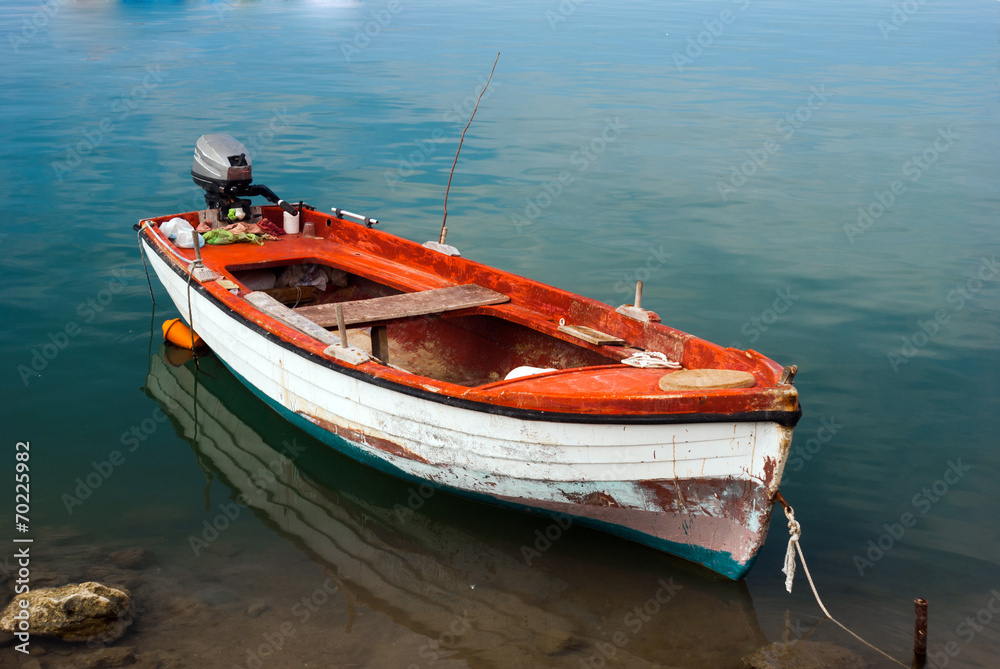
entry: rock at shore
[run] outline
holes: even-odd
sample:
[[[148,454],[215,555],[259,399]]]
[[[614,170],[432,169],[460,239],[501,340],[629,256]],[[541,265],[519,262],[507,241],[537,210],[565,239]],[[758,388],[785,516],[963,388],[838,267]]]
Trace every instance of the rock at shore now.
[[[16,596],[0,615],[0,629],[10,632],[18,631],[19,620],[14,617],[22,610],[21,601],[26,599],[30,618],[30,631],[32,635],[50,636],[69,641],[86,641],[109,642],[119,639],[133,620],[132,596],[127,590],[112,588],[93,581],[54,588],[40,588],[25,594]]]

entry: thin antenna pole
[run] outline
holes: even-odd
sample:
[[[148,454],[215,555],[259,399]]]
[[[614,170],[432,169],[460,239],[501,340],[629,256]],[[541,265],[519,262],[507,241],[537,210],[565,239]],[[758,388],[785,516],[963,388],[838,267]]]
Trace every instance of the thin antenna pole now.
[[[464,137],[478,109],[478,105],[492,78],[500,53],[499,51],[486,84],[477,99],[476,104],[468,122],[461,136],[449,177],[444,200],[444,215],[439,240],[439,244],[444,244],[446,239],[447,231],[446,223],[448,214],[447,209],[447,200],[454,171],[462,145],[464,141]]]

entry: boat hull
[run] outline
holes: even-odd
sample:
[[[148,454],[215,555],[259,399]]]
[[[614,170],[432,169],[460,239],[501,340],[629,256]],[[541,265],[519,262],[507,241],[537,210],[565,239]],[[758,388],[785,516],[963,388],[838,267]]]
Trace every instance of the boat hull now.
[[[756,415],[587,416],[540,412],[531,415],[492,405],[436,396],[431,383],[424,392],[384,382],[299,347],[224,305],[195,281],[188,283],[186,272],[143,238],[150,264],[183,317],[191,313],[192,326],[227,367],[262,400],[289,421],[340,452],[389,474],[486,502],[552,515],[554,524],[592,527],[683,557],[733,579],[744,577],[765,537],[776,491],[791,440],[791,427]],[[540,546],[526,547],[526,560]]]
[[[584,657],[598,658],[609,637],[607,621],[637,620],[633,609],[665,584],[673,594],[659,590],[660,606],[625,647],[618,647],[614,658],[618,666],[645,667],[672,665],[682,656],[686,667],[742,667],[740,659],[765,644],[745,582],[711,579],[682,561],[671,564],[616,540],[603,548],[570,533],[543,558],[526,561],[517,549],[536,528],[552,533],[540,522],[495,524],[498,514],[438,495],[426,499],[416,487],[356,466],[301,435],[291,444],[279,422],[260,414],[262,407],[213,359],[176,367],[153,355],[145,391],[169,417],[179,437],[189,443],[201,468],[239,504],[244,505],[331,575],[344,595],[427,639],[441,639],[451,658],[477,668],[574,666]],[[586,545],[594,556],[575,571],[576,548]],[[454,634],[456,616],[469,623],[461,634]],[[199,554],[207,548],[192,537],[192,550]],[[403,500],[416,494],[413,507]]]

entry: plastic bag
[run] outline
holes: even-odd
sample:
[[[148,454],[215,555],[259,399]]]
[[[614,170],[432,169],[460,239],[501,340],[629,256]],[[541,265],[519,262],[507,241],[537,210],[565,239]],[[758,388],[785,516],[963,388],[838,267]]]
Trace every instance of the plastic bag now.
[[[182,218],[175,217],[160,225],[160,229],[178,248],[193,248],[192,236],[191,235],[194,230],[192,225]],[[203,247],[206,241],[199,234],[199,247]]]

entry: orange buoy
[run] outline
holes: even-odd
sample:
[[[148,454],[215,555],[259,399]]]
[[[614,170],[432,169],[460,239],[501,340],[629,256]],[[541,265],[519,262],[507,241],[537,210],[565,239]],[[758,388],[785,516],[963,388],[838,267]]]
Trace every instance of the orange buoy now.
[[[195,333],[179,318],[175,318],[164,322],[162,326],[163,334],[165,341],[180,347],[188,349],[193,349],[204,346],[205,342]]]

